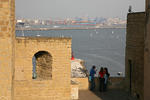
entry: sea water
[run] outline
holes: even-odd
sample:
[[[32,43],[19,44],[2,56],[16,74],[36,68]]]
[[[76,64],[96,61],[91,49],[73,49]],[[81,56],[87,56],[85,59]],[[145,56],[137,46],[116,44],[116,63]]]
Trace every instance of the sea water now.
[[[117,76],[117,73],[122,71],[124,76],[125,68],[125,53],[126,35],[126,29],[112,29],[105,28],[107,29],[102,28],[104,29],[87,29],[81,30],[77,29],[69,30],[57,30],[39,31],[16,31],[16,36],[23,36],[36,37],[34,36],[41,37],[71,37],[72,39],[72,50],[75,57],[75,58],[82,59],[85,61],[85,65],[88,71],[90,70],[93,65],[95,65],[98,72],[100,69],[100,67],[107,67],[111,76]]]

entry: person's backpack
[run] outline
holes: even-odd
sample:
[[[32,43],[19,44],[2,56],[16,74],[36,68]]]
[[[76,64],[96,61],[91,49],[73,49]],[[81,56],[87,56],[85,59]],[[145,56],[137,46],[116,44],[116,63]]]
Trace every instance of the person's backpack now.
[[[89,80],[91,83],[92,79],[92,76],[89,76]]]

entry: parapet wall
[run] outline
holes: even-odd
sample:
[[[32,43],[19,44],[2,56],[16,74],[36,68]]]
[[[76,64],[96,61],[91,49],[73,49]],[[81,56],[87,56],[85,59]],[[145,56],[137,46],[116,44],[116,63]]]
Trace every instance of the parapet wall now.
[[[87,77],[85,78],[71,78],[71,80],[77,83],[79,87],[79,90],[88,90],[89,88],[89,81]]]
[[[128,91],[131,91],[132,95],[136,96],[139,95],[140,99],[141,100],[143,100],[143,95],[144,89],[143,91],[144,81],[144,44],[145,30],[146,16],[144,12],[140,12],[142,13],[129,13],[127,19],[127,29],[126,46],[126,79],[126,84]]]
[[[126,78],[122,77],[110,77],[109,80],[108,85],[108,89],[124,89],[124,79]],[[96,78],[95,79],[95,83],[96,87],[95,90],[98,91],[99,91],[99,89],[100,81],[98,77]]]
[[[70,79],[71,74],[71,70],[70,66],[71,66],[70,60],[71,56],[71,39],[69,38],[31,38],[27,37],[23,38],[24,37],[17,37],[15,43],[16,46],[15,51],[15,69],[14,88],[14,100],[70,100],[71,96],[71,82],[70,84],[71,77]],[[32,59],[34,55],[35,54],[40,51],[45,51],[49,53],[52,57],[52,79],[42,80],[36,79],[32,79],[32,69],[33,71]]]
[[[124,84],[125,78],[123,77],[110,77],[109,80],[108,88],[111,89],[124,89]],[[79,90],[88,90],[90,86],[90,83],[88,78],[72,78],[71,80],[75,82],[79,85]],[[98,77],[96,77],[95,80],[95,87],[96,85],[95,89],[96,91],[100,91],[99,90],[100,81]]]

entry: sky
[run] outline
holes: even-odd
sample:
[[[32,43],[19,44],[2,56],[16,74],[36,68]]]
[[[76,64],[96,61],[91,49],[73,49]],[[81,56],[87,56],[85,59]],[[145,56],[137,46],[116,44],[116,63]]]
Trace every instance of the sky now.
[[[145,0],[16,0],[16,16],[22,18],[28,18],[33,19],[37,18],[40,19],[59,18],[63,18],[82,17],[88,17],[86,16],[93,17],[102,17],[109,18],[118,17],[126,19],[126,17],[128,10],[130,4],[132,7],[132,11],[135,12],[140,12],[145,10]]]

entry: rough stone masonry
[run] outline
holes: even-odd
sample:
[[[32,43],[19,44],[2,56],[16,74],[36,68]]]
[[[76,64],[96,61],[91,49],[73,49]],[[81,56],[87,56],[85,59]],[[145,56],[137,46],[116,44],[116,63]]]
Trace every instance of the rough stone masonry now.
[[[26,37],[22,38],[20,37],[16,38],[15,35],[15,0],[0,0],[0,100],[70,100],[71,98],[71,70],[70,68],[71,64],[70,60],[71,56],[71,39],[69,38],[32,38]],[[41,55],[44,56],[40,59],[38,55],[37,58],[37,67],[38,65],[37,72],[39,79],[34,79],[32,77],[33,69],[32,60],[33,56],[39,52],[47,52],[49,56]],[[41,66],[40,60],[46,60],[47,58],[51,60],[45,62],[46,66]],[[45,71],[46,69],[50,69],[49,71]]]

